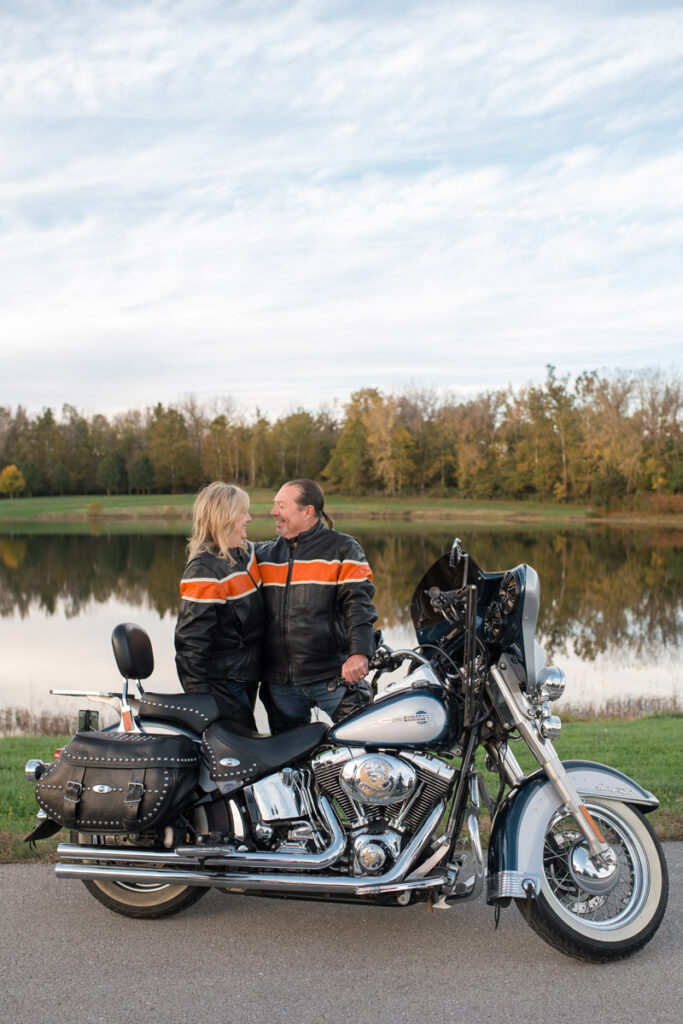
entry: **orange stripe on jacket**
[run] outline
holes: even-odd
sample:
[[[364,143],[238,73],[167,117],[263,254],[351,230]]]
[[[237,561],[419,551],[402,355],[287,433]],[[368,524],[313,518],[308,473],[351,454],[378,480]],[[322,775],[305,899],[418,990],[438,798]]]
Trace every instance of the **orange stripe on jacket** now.
[[[341,571],[339,575],[339,583],[354,582],[373,579],[372,571],[368,563],[364,562],[356,562],[345,560],[341,567]]]
[[[256,581],[255,583],[247,572],[236,573],[221,580],[210,578],[202,578],[181,580],[180,587],[181,598],[200,602],[223,603],[241,598],[256,590],[260,578],[257,565],[256,572],[252,571]]]
[[[333,585],[372,579],[372,571],[367,563],[333,560],[299,560],[292,564],[291,585],[306,584]],[[260,564],[263,586],[286,586],[289,567],[289,563],[272,563],[264,562]]]
[[[263,586],[285,586],[287,579],[288,567],[288,563],[275,563],[261,562],[259,566]]]

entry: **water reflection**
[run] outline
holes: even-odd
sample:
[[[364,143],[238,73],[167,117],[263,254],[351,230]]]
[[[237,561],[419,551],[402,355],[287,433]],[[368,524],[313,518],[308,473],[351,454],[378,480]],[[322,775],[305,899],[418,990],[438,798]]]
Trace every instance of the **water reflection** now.
[[[660,688],[668,697],[672,670],[680,678],[683,595],[683,533],[672,531],[614,530],[473,529],[460,527],[465,545],[484,570],[502,570],[526,560],[539,572],[542,588],[539,631],[550,656],[578,656],[583,663],[603,664],[605,653],[625,667],[636,658],[651,665],[666,657],[668,666]],[[68,632],[73,651],[73,631],[65,629],[65,621],[77,620],[89,638],[76,648],[90,658],[93,622],[104,620],[98,640],[109,660],[108,633],[118,620],[135,620],[151,629],[167,682],[160,689],[177,688],[172,659],[172,628],[178,605],[178,583],[185,561],[185,533],[107,533],[105,528],[100,536],[69,534],[0,535],[0,627],[3,655],[0,673],[0,703],[9,704],[9,688],[27,659],[27,649],[50,661],[48,637],[56,644],[53,665],[64,655]],[[409,603],[414,586],[428,566],[451,545],[452,533],[444,528],[416,528],[399,524],[345,524],[361,540],[374,571],[380,622],[390,640],[411,641]],[[250,533],[255,539],[271,535],[270,523],[255,523]],[[45,683],[45,694],[51,685],[86,685],[65,679]],[[96,688],[113,685],[110,669],[108,680]],[[32,675],[30,687],[41,687]]]

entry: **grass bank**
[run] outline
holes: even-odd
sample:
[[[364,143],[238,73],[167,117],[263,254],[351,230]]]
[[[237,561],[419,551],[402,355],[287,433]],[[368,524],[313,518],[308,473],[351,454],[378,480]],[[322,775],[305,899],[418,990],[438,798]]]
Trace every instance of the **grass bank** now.
[[[345,520],[353,519],[404,520],[413,522],[467,520],[485,523],[512,521],[542,521],[552,523],[581,523],[593,516],[589,506],[565,506],[548,503],[503,501],[481,501],[416,495],[396,498],[329,495],[326,502],[333,515]],[[195,495],[84,495],[78,496],[23,498],[0,501],[0,522],[15,523],[44,522],[83,522],[144,520],[168,523],[189,521]],[[252,515],[256,518],[268,518],[272,506],[273,490],[255,489],[250,491]]]
[[[661,715],[632,721],[601,719],[588,722],[566,722],[555,746],[563,759],[586,759],[610,764],[632,777],[659,798],[662,806],[648,817],[661,839],[683,839],[683,790],[680,771],[680,751],[683,744],[683,715]],[[55,859],[55,850],[61,836],[41,842],[37,851],[31,851],[22,839],[34,826],[37,807],[31,785],[26,782],[23,773],[25,763],[31,756],[47,761],[52,759],[55,748],[64,744],[68,736],[55,737],[9,737],[0,739],[0,862]],[[515,743],[512,749],[525,770],[530,772],[536,767],[522,743]],[[495,790],[495,778],[489,776],[490,788]]]
[[[449,524],[462,522],[476,526],[526,523],[553,526],[599,523],[617,527],[654,524],[668,528],[683,528],[683,515],[678,512],[652,514],[637,510],[602,515],[587,505],[564,505],[547,502],[502,500],[496,501],[417,495],[391,498],[381,495],[357,497],[330,493],[327,497],[327,506],[332,514],[342,522],[358,520],[418,524],[430,522]],[[52,523],[85,525],[95,532],[104,524],[129,529],[132,523],[136,529],[184,531],[190,521],[194,494],[166,494],[162,495],[90,495],[0,499],[0,525],[4,528]],[[251,515],[257,520],[267,520],[272,507],[273,489],[251,489]]]

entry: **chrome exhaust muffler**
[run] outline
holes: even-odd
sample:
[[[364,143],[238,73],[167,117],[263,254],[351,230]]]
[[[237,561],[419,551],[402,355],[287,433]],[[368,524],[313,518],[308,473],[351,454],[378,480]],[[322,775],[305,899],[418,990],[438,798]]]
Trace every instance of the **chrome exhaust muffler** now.
[[[390,870],[381,875],[364,878],[316,875],[226,872],[222,871],[145,868],[142,856],[130,856],[148,852],[131,850],[121,860],[142,862],[136,867],[82,863],[84,851],[96,852],[102,860],[110,860],[109,851],[102,848],[80,847],[74,844],[65,844],[69,856],[74,858],[74,862],[58,862],[55,869],[58,877],[123,883],[184,885],[221,888],[238,893],[253,891],[300,894],[345,894],[349,895],[380,894],[386,886],[388,891],[395,891],[427,844],[443,813],[446,804],[440,801]],[[400,885],[400,889],[421,889],[438,887],[444,883],[445,877],[411,879]],[[160,855],[149,851],[159,864]],[[57,851],[63,856],[63,846]],[[119,848],[116,855],[125,852]]]
[[[298,852],[282,853],[262,851],[229,852],[217,847],[196,847],[182,846],[175,851],[162,849],[90,846],[75,844],[60,844],[57,851],[60,858],[67,861],[100,861],[160,865],[171,869],[200,863],[217,867],[232,868],[270,869],[278,871],[309,870],[324,870],[336,862],[344,852],[346,845],[346,838],[328,800],[323,795],[319,802],[326,826],[332,837],[330,844],[325,850],[314,853]]]

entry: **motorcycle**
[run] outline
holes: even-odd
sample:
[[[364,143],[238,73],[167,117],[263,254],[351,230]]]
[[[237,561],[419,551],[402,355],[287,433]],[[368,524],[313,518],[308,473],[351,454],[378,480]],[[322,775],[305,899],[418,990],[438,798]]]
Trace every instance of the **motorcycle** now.
[[[55,694],[86,697],[115,707],[119,724],[99,732],[88,720],[52,763],[29,760],[25,774],[35,784],[40,820],[27,842],[67,829],[71,840],[58,845],[57,877],[81,879],[94,897],[111,910],[132,917],[160,918],[190,906],[212,887],[223,892],[404,906],[423,900],[429,909],[448,909],[484,895],[496,913],[515,902],[530,926],[550,945],[576,958],[600,963],[626,957],[646,945],[661,924],[669,891],[663,849],[644,815],[658,806],[657,798],[615,768],[581,759],[561,762],[552,744],[562,725],[550,706],[565,690],[564,672],[548,664],[535,635],[540,596],[539,575],[526,563],[504,572],[484,572],[456,538],[450,551],[436,561],[417,586],[410,607],[417,640],[415,648],[391,650],[378,632],[372,679],[349,691],[333,724],[314,722],[275,736],[262,736],[236,723],[225,698],[207,693],[152,693],[141,686],[153,671],[153,653],[147,633],[131,623],[116,626],[111,640],[123,683],[122,692],[52,690]],[[524,744],[540,767],[526,775],[513,753],[514,741]],[[478,824],[482,805],[492,818],[486,857]],[[491,796],[481,766],[483,759],[499,790]]]

